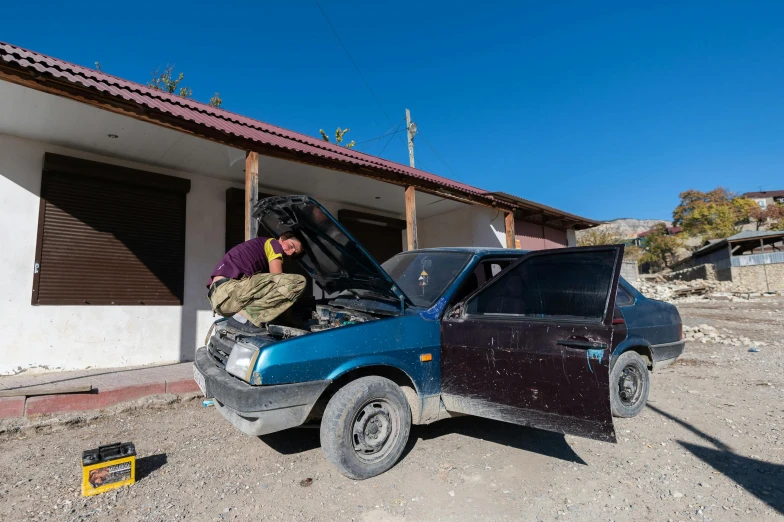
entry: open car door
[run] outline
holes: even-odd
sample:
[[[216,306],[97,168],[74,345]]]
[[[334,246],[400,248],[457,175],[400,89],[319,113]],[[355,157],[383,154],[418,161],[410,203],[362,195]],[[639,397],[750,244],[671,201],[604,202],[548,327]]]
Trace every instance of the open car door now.
[[[612,316],[623,251],[623,245],[537,251],[527,254],[451,310],[442,322],[442,350],[441,361],[442,399],[447,410],[611,442],[616,442],[610,403],[609,370],[612,341]]]

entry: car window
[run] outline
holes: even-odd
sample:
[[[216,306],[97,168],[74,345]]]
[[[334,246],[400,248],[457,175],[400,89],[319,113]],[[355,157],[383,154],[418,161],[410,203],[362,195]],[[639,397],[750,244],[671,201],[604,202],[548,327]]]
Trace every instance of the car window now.
[[[503,260],[496,259],[494,260],[487,260],[479,262],[471,273],[467,275],[460,288],[454,295],[451,302],[456,303],[466,298],[466,297],[491,280],[510,264],[514,261],[512,260],[503,259]]]
[[[427,307],[432,306],[448,287],[469,261],[471,254],[460,252],[405,252],[397,255],[384,262],[381,266],[416,306]]]
[[[634,304],[634,298],[624,289],[619,285],[616,292],[616,303],[615,301],[616,306],[626,306]]]
[[[536,318],[593,320],[599,321],[603,318],[614,272],[615,252],[611,250],[602,251],[558,253],[530,257],[489,284],[466,304],[466,313],[473,315],[512,315]]]

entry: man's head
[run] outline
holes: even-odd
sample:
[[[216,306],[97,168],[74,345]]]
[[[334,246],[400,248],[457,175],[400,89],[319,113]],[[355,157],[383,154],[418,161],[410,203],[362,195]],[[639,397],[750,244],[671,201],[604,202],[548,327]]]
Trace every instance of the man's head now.
[[[296,257],[303,253],[304,249],[301,241],[291,232],[285,232],[280,237],[278,241],[283,249],[285,255],[292,257]]]

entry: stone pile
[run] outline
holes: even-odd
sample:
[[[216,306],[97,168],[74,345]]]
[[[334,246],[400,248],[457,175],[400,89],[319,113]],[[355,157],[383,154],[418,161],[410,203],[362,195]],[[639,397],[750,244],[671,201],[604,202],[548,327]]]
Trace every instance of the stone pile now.
[[[644,295],[651,298],[669,302],[691,302],[705,300],[718,300],[729,301],[746,300],[762,296],[762,293],[752,291],[730,281],[722,281],[698,279],[690,281],[666,281],[659,279],[640,279],[633,285]]]
[[[746,337],[738,337],[732,334],[732,332],[724,328],[720,330],[706,324],[691,327],[683,324],[683,337],[685,341],[698,342],[705,344],[707,343],[720,344],[731,346],[754,348],[768,345],[764,342],[758,341],[752,341]]]

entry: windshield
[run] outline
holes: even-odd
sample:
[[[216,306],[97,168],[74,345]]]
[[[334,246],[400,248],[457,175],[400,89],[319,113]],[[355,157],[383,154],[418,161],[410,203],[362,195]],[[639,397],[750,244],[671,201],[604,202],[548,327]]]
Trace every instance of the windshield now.
[[[415,252],[399,254],[389,259],[380,266],[388,273],[399,287],[411,300],[417,307],[430,307],[435,303],[465,266],[471,256],[471,253],[455,252]]]

